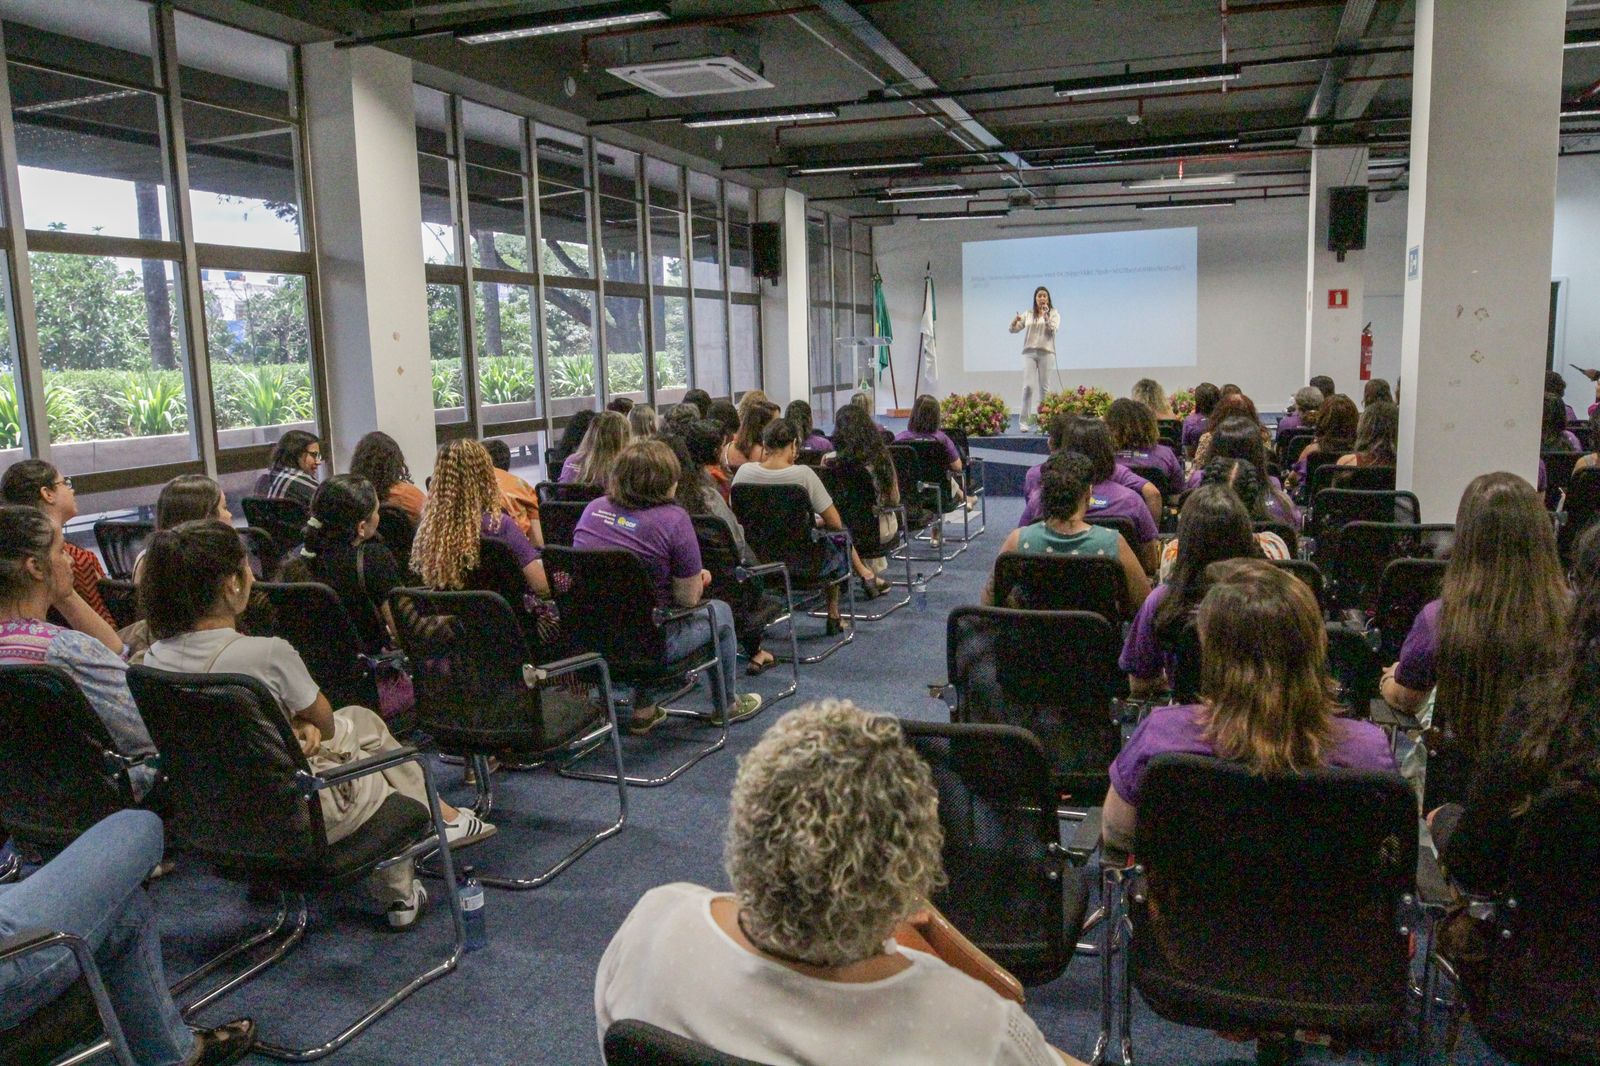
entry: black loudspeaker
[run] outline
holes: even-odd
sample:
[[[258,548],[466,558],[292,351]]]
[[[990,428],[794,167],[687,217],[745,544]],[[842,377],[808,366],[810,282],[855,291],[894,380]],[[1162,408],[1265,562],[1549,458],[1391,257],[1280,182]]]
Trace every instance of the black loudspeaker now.
[[[776,282],[782,275],[783,250],[781,228],[780,224],[775,222],[756,222],[751,227],[753,254],[753,270],[756,277]]]
[[[1341,255],[1346,252],[1365,248],[1367,222],[1368,186],[1346,186],[1329,188],[1328,249]]]

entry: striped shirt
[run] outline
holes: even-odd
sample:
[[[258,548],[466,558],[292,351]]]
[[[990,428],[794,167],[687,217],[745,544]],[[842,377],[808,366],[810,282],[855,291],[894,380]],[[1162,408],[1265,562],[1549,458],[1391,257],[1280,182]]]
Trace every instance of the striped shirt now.
[[[110,625],[116,629],[116,623],[99,592],[98,583],[105,574],[97,555],[68,541],[64,546],[72,562],[74,589],[86,603]]]
[[[300,504],[309,510],[312,498],[318,486],[317,479],[297,467],[285,466],[272,468],[258,478],[255,487],[255,495],[271,498],[285,498]]]

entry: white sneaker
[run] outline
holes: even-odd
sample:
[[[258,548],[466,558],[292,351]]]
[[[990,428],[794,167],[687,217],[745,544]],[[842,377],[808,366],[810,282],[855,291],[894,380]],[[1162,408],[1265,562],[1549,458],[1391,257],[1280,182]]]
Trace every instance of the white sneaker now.
[[[762,705],[762,695],[755,693],[746,693],[737,696],[728,711],[730,723],[743,721],[755,715],[760,709]]]
[[[426,907],[428,896],[424,884],[418,879],[413,879],[409,899],[395,901],[389,904],[386,914],[387,921],[392,929],[407,929],[414,925]]]
[[[481,819],[469,808],[458,808],[455,820],[445,822],[446,837],[451,849],[467,846],[494,835],[497,831],[496,826]]]

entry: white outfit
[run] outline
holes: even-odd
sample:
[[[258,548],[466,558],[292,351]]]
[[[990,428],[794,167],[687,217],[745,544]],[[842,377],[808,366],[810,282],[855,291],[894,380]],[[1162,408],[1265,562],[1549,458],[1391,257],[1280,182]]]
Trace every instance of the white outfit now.
[[[251,676],[268,688],[286,717],[313,705],[320,691],[294,647],[282,639],[244,636],[230,628],[194,631],[153,643],[146,653],[145,666],[181,673],[233,673]],[[426,785],[419,765],[409,762],[321,790],[318,794],[329,844],[338,842],[367,822],[395,791],[427,807]],[[308,761],[314,773],[401,747],[380,717],[367,708],[352,706],[334,711],[335,735],[325,738]],[[386,903],[409,898],[414,874],[411,859],[372,873],[368,883],[373,896]]]
[[[1060,313],[1052,307],[1045,315],[1032,310],[1021,317],[1021,322],[1013,321],[1009,331],[1013,333],[1023,332],[1023,388],[1019,411],[1019,422],[1024,426],[1037,423],[1037,405],[1047,393],[1047,374],[1055,359],[1055,336],[1060,324]]]
[[[912,965],[888,978],[864,983],[839,983],[813,978],[744,949],[715,924],[710,905],[718,892],[679,882],[652,889],[643,896],[613,938],[598,967],[595,1002],[597,1025],[601,1038],[613,1020],[630,1018],[649,1022],[727,1053],[779,1066],[925,1066],[956,1063],[992,1066],[1060,1066],[1041,1033],[1021,1007],[931,955],[895,947]]]

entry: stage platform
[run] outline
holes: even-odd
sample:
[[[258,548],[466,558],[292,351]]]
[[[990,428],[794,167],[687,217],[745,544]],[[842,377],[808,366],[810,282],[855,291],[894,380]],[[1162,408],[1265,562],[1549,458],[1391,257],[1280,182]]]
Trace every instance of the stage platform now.
[[[972,456],[984,460],[986,491],[993,496],[1021,496],[1025,476],[1028,469],[1043,462],[1048,454],[1048,439],[1043,433],[1010,433],[995,436],[969,438],[969,449]]]

